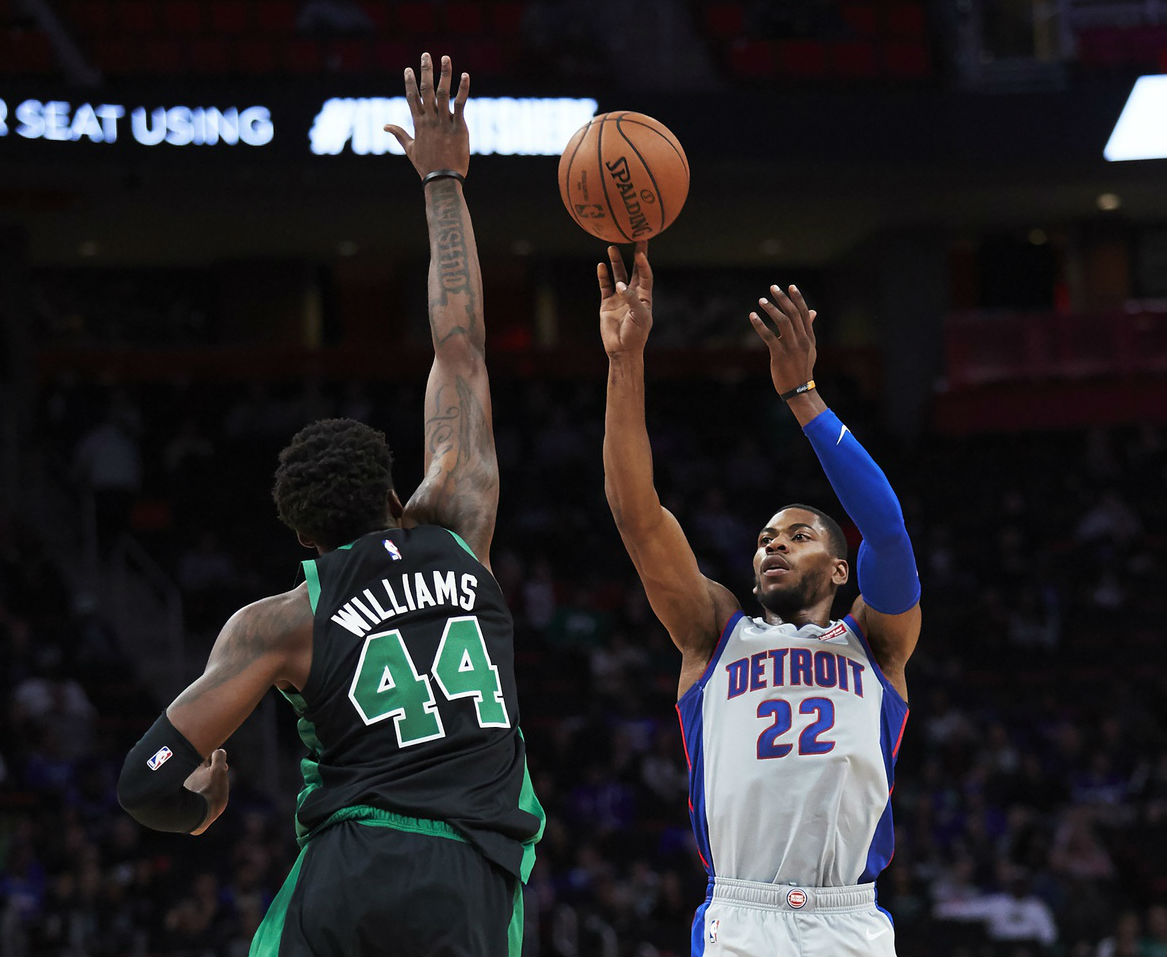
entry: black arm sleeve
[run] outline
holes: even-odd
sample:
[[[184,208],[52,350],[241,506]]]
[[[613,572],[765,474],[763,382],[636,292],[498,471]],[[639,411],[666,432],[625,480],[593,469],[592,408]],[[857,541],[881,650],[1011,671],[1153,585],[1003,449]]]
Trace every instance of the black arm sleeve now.
[[[127,755],[119,778],[117,790],[119,803],[139,823],[155,830],[189,834],[203,822],[209,809],[204,797],[184,787],[185,780],[203,762],[202,758],[190,743],[172,724],[164,712]]]

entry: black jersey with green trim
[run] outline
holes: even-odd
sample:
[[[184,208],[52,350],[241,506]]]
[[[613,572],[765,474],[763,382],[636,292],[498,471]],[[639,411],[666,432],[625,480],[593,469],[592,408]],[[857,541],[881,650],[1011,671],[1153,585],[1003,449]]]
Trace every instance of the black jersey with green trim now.
[[[309,752],[302,764],[304,787],[297,800],[297,832],[302,840],[341,808],[365,805],[412,817],[444,820],[497,864],[526,880],[544,817],[530,783],[521,733],[513,663],[513,622],[497,582],[457,535],[436,525],[374,532],[303,565],[315,619],[311,668],[303,690],[284,692],[299,716],[299,733]]]

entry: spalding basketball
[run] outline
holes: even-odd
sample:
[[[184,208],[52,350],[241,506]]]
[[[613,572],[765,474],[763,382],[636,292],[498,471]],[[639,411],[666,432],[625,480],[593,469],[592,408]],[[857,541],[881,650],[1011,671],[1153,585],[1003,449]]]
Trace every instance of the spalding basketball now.
[[[672,131],[650,116],[630,111],[616,111],[597,115],[573,135],[562,154],[558,169],[559,186],[563,203],[576,223],[588,232],[609,243],[629,243],[657,236],[674,221],[688,196],[689,168],[684,150]]]

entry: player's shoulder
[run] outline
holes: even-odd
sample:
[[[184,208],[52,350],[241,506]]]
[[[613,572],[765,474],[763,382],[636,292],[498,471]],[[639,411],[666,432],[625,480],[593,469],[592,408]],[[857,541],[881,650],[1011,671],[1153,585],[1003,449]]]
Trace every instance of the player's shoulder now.
[[[881,613],[870,607],[861,594],[855,599],[848,617],[854,621],[863,635],[874,647],[887,645],[901,653],[905,661],[914,649],[920,633],[922,618],[920,603],[917,601],[912,607],[901,613],[895,614]]]
[[[705,581],[706,589],[713,607],[714,616],[713,620],[715,627],[714,636],[715,642],[724,633],[727,627],[732,623],[736,624],[738,619],[746,614],[735,594],[727,586],[706,577]]]
[[[256,647],[276,651],[303,640],[305,632],[310,636],[314,618],[307,583],[302,583],[288,591],[264,597],[240,608],[228,622],[227,628],[237,640],[244,641]]]
[[[402,555],[406,549],[418,548],[425,555],[445,561],[452,555],[470,559],[473,563],[481,565],[489,569],[489,564],[485,555],[480,553],[481,545],[476,549],[457,531],[445,525],[432,523],[405,526],[394,530]],[[391,544],[386,544],[386,549],[391,549]]]

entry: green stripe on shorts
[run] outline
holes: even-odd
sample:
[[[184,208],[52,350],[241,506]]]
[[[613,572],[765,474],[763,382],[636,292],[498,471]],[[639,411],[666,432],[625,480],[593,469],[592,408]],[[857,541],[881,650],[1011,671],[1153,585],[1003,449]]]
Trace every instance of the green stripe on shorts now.
[[[515,880],[514,902],[511,919],[508,928],[508,957],[521,957],[525,926],[525,912],[523,890],[523,882]]]
[[[269,907],[254,936],[249,949],[249,957],[278,957],[285,923],[289,906],[297,884],[300,871],[308,848],[304,847],[300,852],[287,878]]]

